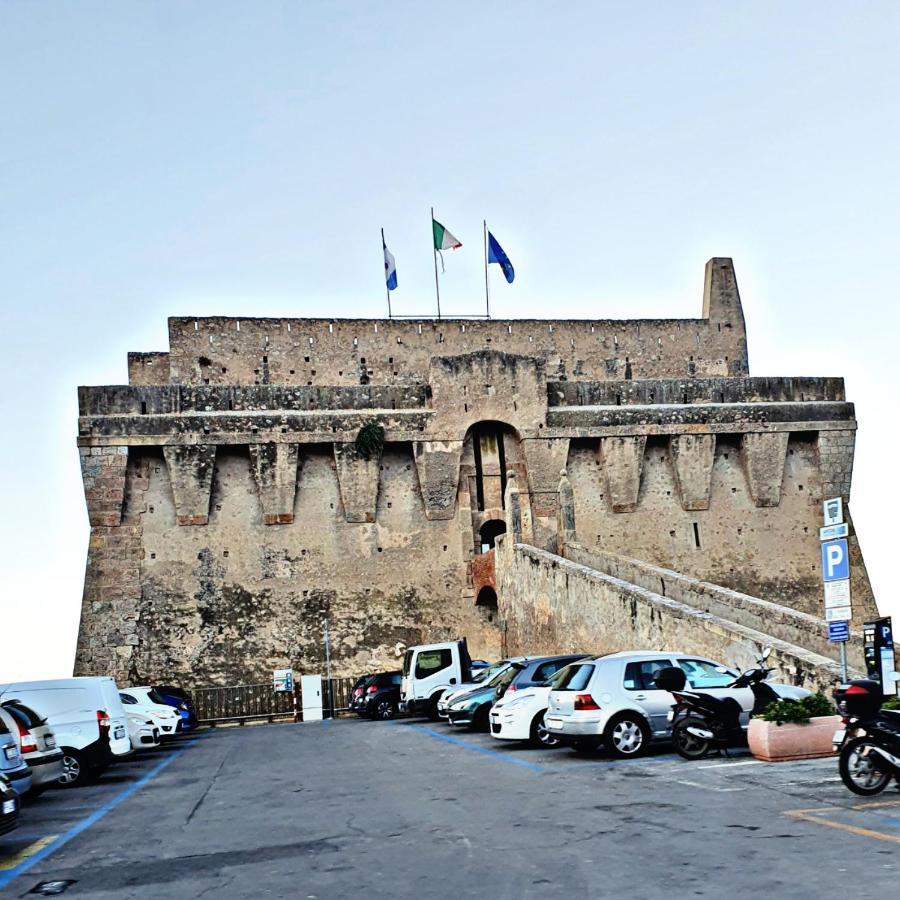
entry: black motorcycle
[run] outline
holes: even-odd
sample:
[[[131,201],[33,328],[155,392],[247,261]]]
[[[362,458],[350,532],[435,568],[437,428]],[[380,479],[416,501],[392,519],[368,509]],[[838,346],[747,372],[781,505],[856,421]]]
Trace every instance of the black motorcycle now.
[[[702,759],[714,749],[727,754],[727,747],[746,743],[746,732],[740,720],[744,710],[734,697],[722,698],[694,690],[685,690],[686,676],[682,668],[672,667],[661,670],[656,677],[656,687],[672,693],[676,702],[669,714],[672,725],[672,740],[677,753],[685,759],[693,760]],[[754,697],[753,714],[759,713],[771,703],[781,698],[765,680],[773,670],[764,666],[769,651],[765,651],[758,661],[758,667],[742,672],[727,688],[750,688]]]
[[[894,778],[900,788],[900,710],[882,710],[884,697],[881,685],[874,680],[858,679],[835,691],[835,699],[843,720],[843,727],[834,734],[834,748],[839,754],[839,770],[842,781],[849,790],[863,796],[873,796],[883,791]]]

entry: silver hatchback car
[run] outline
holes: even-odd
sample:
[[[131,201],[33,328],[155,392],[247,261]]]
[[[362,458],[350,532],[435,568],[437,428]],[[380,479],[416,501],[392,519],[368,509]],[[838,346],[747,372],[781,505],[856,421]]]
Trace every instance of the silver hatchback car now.
[[[743,710],[742,723],[746,728],[755,698],[750,688],[727,688],[739,672],[716,662],[693,654],[664,652],[622,652],[586,660],[569,666],[554,677],[544,720],[547,731],[575,749],[589,751],[604,745],[609,752],[618,757],[633,757],[642,753],[651,741],[670,739],[671,731],[668,715],[674,702],[671,692],[657,689],[654,679],[660,669],[675,666],[684,669],[691,688],[716,696],[735,698]],[[798,699],[810,693],[803,689],[784,685],[770,684],[779,696]]]

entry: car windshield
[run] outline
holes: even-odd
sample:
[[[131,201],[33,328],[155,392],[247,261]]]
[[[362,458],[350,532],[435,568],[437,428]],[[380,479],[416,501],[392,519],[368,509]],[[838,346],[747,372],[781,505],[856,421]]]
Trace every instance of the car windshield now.
[[[678,659],[677,663],[685,672],[688,681],[692,687],[696,689],[722,687],[730,685],[737,675],[719,664],[700,659]]]
[[[500,662],[494,663],[487,667],[474,673],[472,679],[472,683],[485,684],[499,672],[505,669],[510,664],[504,660]]]
[[[507,674],[511,672],[513,676],[519,670],[510,663],[504,663],[500,669],[496,670],[492,677],[488,680],[481,683],[485,686],[495,687],[501,684],[508,684],[509,682],[504,680]]]
[[[164,698],[155,688],[151,688],[147,693],[147,697],[154,703],[162,705],[166,705],[166,701]]]

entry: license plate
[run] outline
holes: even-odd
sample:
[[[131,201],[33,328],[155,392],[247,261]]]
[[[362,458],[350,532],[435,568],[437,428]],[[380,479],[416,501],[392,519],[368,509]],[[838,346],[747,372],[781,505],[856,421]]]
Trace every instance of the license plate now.
[[[125,730],[123,726],[118,726],[115,730],[114,735],[114,739],[118,740],[124,738],[125,734]]]
[[[17,759],[18,755],[18,749],[13,746],[4,749],[4,754],[7,760],[13,760]]]
[[[562,725],[562,719],[558,718],[550,717],[545,717],[545,726],[549,729],[561,729]]]
[[[3,801],[2,806],[2,812],[4,815],[9,814],[15,812],[16,808],[16,801],[12,799],[10,800]]]
[[[836,730],[833,736],[833,744],[839,745],[843,743],[846,733],[845,729]]]
[[[49,750],[56,749],[56,741],[54,737],[50,736],[45,739],[45,749]]]

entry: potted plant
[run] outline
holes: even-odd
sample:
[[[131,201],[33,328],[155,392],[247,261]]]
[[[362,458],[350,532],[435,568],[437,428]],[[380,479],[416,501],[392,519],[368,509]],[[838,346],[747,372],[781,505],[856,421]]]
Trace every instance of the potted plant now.
[[[781,700],[772,703],[759,715],[751,719],[748,734],[748,741],[751,752],[758,759],[766,761],[782,761],[829,756],[833,754],[832,737],[841,720],[835,713],[833,704],[821,692],[799,700]]]

